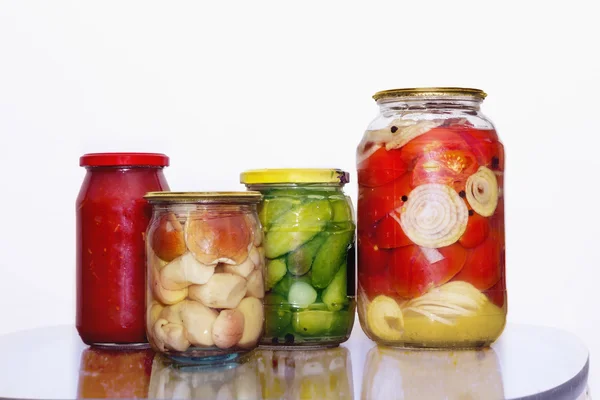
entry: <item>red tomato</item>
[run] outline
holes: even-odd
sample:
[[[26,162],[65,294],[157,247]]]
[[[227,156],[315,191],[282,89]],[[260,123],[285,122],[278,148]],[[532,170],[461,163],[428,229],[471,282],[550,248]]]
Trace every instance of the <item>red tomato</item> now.
[[[442,127],[432,129],[426,133],[415,138],[401,148],[402,157],[409,164],[419,157],[432,151],[453,150],[463,150],[468,151],[469,147],[463,138],[456,132],[449,128]]]
[[[359,234],[357,240],[358,244],[357,248],[358,254],[358,267],[357,267],[359,275],[366,274],[376,274],[387,270],[390,255],[390,251],[383,250],[376,245],[371,238],[363,234]]]
[[[401,159],[399,150],[391,150],[389,151],[382,147],[365,160],[358,165],[358,181],[359,185],[371,187],[379,186],[391,182],[405,173],[408,167],[405,162]]]
[[[481,244],[470,251],[462,269],[453,279],[457,281],[465,281],[470,283],[481,291],[488,289],[498,282],[501,276],[503,268],[501,261],[502,243],[500,234],[495,231],[491,231],[487,238]]]
[[[359,275],[359,283],[360,287],[364,290],[370,300],[379,295],[385,295],[391,297],[397,297],[397,295],[391,284],[390,278],[386,272],[381,274],[369,274]]]
[[[503,276],[496,284],[489,289],[483,292],[489,299],[494,304],[501,308],[503,307],[506,300],[506,286],[505,279]]]
[[[416,187],[422,184],[429,183],[438,183],[452,186],[459,192],[465,188],[465,184],[468,177],[477,171],[479,167],[475,156],[470,151],[464,150],[442,150],[428,153],[419,158],[413,170],[412,187]]]
[[[500,170],[504,170],[504,151],[503,146],[498,140],[498,136],[494,130],[482,130],[470,128],[463,128],[458,131],[462,138],[466,141],[477,158],[480,165],[486,166],[492,169]]]
[[[376,187],[359,187],[358,200],[358,211],[359,225],[363,224],[370,226],[384,217],[393,210],[401,206],[405,201],[411,190],[410,184],[411,180],[411,174],[407,173],[392,182]]]
[[[382,219],[377,225],[375,229],[375,242],[380,248],[387,249],[395,248],[414,244],[406,235],[402,229],[399,222],[400,215],[394,211]]]
[[[456,243],[443,248],[435,249],[426,249],[415,245],[398,248],[394,250],[391,257],[390,272],[393,287],[400,296],[408,298],[413,298],[422,295],[433,287],[438,286],[447,282],[461,269],[466,259],[466,250]],[[431,257],[434,257],[433,263],[429,261]]]
[[[490,227],[489,220],[487,218],[475,213],[472,214],[474,215],[470,215],[468,219],[468,223],[465,231],[459,240],[459,242],[463,247],[468,248],[473,248],[477,246],[483,242],[487,237],[489,233]]]

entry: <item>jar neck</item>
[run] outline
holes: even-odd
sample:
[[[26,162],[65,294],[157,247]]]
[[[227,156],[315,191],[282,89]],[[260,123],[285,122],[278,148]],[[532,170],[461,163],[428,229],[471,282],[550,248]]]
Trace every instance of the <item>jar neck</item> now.
[[[386,98],[378,100],[378,104],[382,113],[387,111],[391,112],[404,111],[425,111],[448,110],[473,111],[479,111],[482,100],[478,98],[461,96],[463,97],[443,96],[445,97],[429,97],[425,98],[415,97],[391,98]]]

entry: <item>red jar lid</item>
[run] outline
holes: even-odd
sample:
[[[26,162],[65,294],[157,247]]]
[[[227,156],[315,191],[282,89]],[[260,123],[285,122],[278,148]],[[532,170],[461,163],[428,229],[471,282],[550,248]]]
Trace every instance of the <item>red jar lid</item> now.
[[[107,166],[153,166],[162,167],[169,166],[169,159],[166,155],[158,153],[89,153],[80,157],[80,166],[90,167]]]

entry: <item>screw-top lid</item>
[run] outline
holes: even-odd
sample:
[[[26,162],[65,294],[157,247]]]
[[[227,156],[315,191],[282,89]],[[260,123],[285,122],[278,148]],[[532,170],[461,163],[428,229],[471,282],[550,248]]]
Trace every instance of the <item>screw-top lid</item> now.
[[[349,182],[349,173],[338,169],[270,169],[252,170],[246,171],[240,174],[240,182],[247,185],[256,184],[277,184],[300,183],[332,183],[345,184]]]
[[[169,166],[169,159],[166,155],[159,153],[89,153],[80,157],[80,166],[89,167],[114,166],[151,166],[162,167]]]
[[[143,197],[152,204],[159,203],[189,203],[212,204],[256,204],[260,202],[262,198],[261,193],[256,191],[234,192],[176,192],[163,191],[159,192],[149,192]]]
[[[432,97],[473,97],[482,100],[488,95],[480,89],[453,87],[426,87],[422,88],[413,88],[393,89],[376,92],[373,96],[373,100],[377,100],[389,98],[396,98],[409,97],[413,98],[418,97],[425,97],[423,98]]]

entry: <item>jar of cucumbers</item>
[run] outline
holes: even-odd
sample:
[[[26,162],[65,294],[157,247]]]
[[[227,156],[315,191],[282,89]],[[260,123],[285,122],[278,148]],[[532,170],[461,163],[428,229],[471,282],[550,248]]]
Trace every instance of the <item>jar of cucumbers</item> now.
[[[355,226],[350,198],[344,194],[343,187],[349,180],[348,173],[333,169],[272,169],[247,171],[241,174],[241,181],[250,189],[263,193],[263,202],[258,206],[259,216],[264,234],[264,246],[266,259],[265,300],[265,333],[260,344],[270,346],[302,346],[307,347],[336,346],[348,339],[353,326],[355,309]]]
[[[369,126],[357,151],[358,189],[358,246],[359,316],[362,327],[370,338],[382,344],[413,347],[469,348],[486,346],[498,338],[504,327],[507,313],[505,278],[504,211],[504,150],[493,125],[479,110],[485,95],[481,90],[457,88],[392,89],[374,95],[381,113]]]
[[[256,347],[264,328],[264,273],[263,236],[257,214],[256,205],[262,197],[258,192],[210,192],[194,193],[152,192],[144,197],[153,205],[153,215],[146,233],[146,246],[148,278],[146,332],[152,348],[177,361],[201,364],[236,360],[240,355]]]

